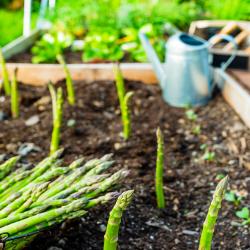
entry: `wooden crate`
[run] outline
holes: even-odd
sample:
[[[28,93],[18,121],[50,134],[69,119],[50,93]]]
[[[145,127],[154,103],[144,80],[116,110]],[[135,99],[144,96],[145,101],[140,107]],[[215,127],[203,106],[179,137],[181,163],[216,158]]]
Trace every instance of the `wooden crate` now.
[[[216,20],[210,21],[206,20],[202,20],[200,21],[196,21],[192,22],[189,29],[189,33],[192,34],[199,36],[206,39],[206,34],[208,34],[208,37],[218,32],[219,29],[223,27],[230,22],[232,22],[232,20],[229,21],[225,20]],[[236,57],[232,63],[230,64],[229,68],[240,69],[249,70],[250,72],[250,53],[247,53],[243,50],[238,50],[236,53]],[[213,48],[212,47],[211,51],[213,54],[213,66],[216,67],[220,67],[222,63],[226,61],[232,54],[232,52],[224,51],[223,49]],[[250,22],[242,21],[233,21],[236,22],[239,27],[250,32]],[[246,41],[247,46],[250,46],[250,35],[249,35],[247,40]]]

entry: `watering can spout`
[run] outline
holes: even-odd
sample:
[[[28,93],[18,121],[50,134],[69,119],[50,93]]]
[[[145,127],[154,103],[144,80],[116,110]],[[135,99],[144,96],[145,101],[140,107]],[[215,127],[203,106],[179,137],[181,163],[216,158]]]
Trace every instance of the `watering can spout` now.
[[[141,41],[144,48],[146,52],[148,60],[152,63],[153,68],[160,83],[160,86],[164,80],[166,77],[163,67],[163,66],[160,61],[155,51],[150,43],[148,38],[147,37],[144,33],[140,32],[139,35],[140,41]]]

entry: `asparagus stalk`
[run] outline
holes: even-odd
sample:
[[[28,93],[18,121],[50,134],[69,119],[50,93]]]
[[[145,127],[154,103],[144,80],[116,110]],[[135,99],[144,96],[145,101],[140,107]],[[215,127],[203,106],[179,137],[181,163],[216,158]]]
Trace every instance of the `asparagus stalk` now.
[[[51,185],[49,190],[42,195],[39,199],[39,201],[46,199],[54,195],[68,187],[74,182],[84,175],[84,178],[87,179],[91,176],[99,174],[108,168],[113,164],[113,161],[103,162],[103,164],[101,159],[99,160],[92,160],[87,162],[84,166],[77,169],[69,175],[63,179],[63,183],[62,181],[59,182],[56,180],[53,186]],[[100,165],[96,166],[97,163],[101,163]]]
[[[91,198],[95,197],[99,194],[107,190],[115,184],[119,182],[121,180],[127,176],[128,176],[129,172],[125,170],[121,170],[115,173],[111,176],[100,183],[98,188],[92,192],[88,193],[85,197],[90,198],[91,196]]]
[[[35,187],[32,191],[31,196],[16,210],[15,210],[14,214],[16,214],[20,213],[24,211],[31,206],[31,204],[35,202],[43,192],[47,189],[49,182],[43,182],[45,183],[37,184]]]
[[[16,157],[13,157],[6,161],[2,164],[0,166],[0,180],[1,180],[7,175],[8,175],[13,168],[19,160],[21,158],[18,156],[14,156]]]
[[[130,203],[132,199],[134,191],[132,190],[128,190],[120,195],[117,200],[115,205],[111,211],[110,214],[104,239],[104,245],[103,249],[106,250],[116,250],[117,248],[119,229],[120,225],[123,212],[124,212]]]
[[[6,95],[10,95],[11,91],[11,88],[9,78],[8,72],[6,66],[5,60],[3,54],[2,55],[2,51],[0,48],[0,62],[2,70],[3,82],[4,90]],[[2,88],[2,84],[0,84],[0,92]]]
[[[129,101],[131,98],[133,94],[133,92],[131,92],[125,93],[124,81],[123,78],[122,73],[120,69],[119,64],[118,64],[114,66],[114,70],[116,82],[116,86],[117,92],[118,97],[120,106],[121,114],[123,126],[123,136],[126,141],[129,137],[131,133],[131,120],[129,106],[128,108]]]
[[[62,65],[66,76],[66,80],[67,94],[69,104],[73,106],[74,104],[75,106],[75,94],[73,82],[68,68],[62,55],[60,54],[58,54],[57,57],[58,62]]]
[[[157,156],[156,165],[155,184],[155,188],[157,203],[158,208],[165,208],[165,202],[163,184],[163,177],[164,159],[164,138],[160,128],[158,128],[156,133],[157,137]]]
[[[15,184],[0,195],[0,202],[8,198],[10,194],[14,193],[20,190],[35,179],[44,173],[63,153],[63,149],[60,149],[50,156],[41,161],[33,170],[33,173],[29,176],[21,181]]]
[[[11,179],[6,180],[6,181],[1,183],[0,186],[0,193],[2,192],[14,184],[20,181],[30,175],[31,171],[25,171],[23,172],[18,174]]]
[[[50,90],[51,94],[52,101],[53,119],[53,128],[51,141],[50,152],[52,154],[57,150],[58,150],[60,139],[60,133],[62,121],[63,111],[63,95],[62,88],[59,88],[57,91],[56,100],[52,99],[55,98],[54,94],[52,94],[51,90]],[[49,85],[49,89],[53,88],[52,85]]]
[[[17,118],[19,115],[19,96],[17,82],[17,67],[14,72],[12,81],[11,82],[11,108],[12,116],[13,118]]]
[[[213,235],[218,215],[224,195],[225,192],[227,188],[229,178],[226,176],[219,182],[214,193],[212,201],[209,208],[208,213],[204,222],[199,245],[199,250],[210,250],[211,248]]]

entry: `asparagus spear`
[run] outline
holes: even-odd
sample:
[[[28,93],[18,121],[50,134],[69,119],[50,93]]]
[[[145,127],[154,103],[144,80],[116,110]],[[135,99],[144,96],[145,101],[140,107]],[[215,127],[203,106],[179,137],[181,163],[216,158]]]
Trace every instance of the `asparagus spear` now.
[[[100,184],[98,188],[92,192],[88,193],[85,197],[89,198],[90,197],[95,197],[99,194],[107,190],[115,184],[119,182],[119,181],[127,176],[129,172],[125,170],[119,170],[119,171],[113,174],[113,175],[106,179],[102,182]]]
[[[0,209],[2,209],[7,206],[7,205],[11,203],[15,200],[22,196],[22,192],[17,192],[11,195],[5,200],[1,202],[0,203]]]
[[[11,188],[8,189],[0,195],[0,202],[6,199],[10,196],[10,194],[14,193],[20,190],[25,186],[30,183],[35,179],[45,172],[62,154],[63,153],[63,149],[60,149],[50,156],[46,158],[42,161],[33,169],[33,173],[29,176],[18,183],[14,184]]]
[[[27,191],[22,194],[22,196],[21,196],[17,199],[8,205],[0,211],[0,219],[7,217],[8,215],[14,211],[26,201],[29,197],[32,192],[31,188],[30,190]]]
[[[121,70],[119,66],[119,64],[115,65],[114,66],[114,70],[116,82],[116,87],[119,101],[122,119],[123,127],[123,136],[126,141],[129,137],[131,133],[131,124],[130,111],[128,107],[129,100],[130,100],[133,94],[133,92],[131,92],[125,93],[124,79],[123,78]]]
[[[202,233],[201,234],[199,246],[199,250],[210,250],[211,248],[213,235],[218,215],[224,195],[225,192],[227,188],[229,178],[226,176],[219,182],[214,193],[212,201],[209,208],[207,216],[203,225]]]
[[[71,184],[77,180],[78,180],[83,174],[85,179],[89,179],[87,178],[92,175],[101,173],[102,172],[109,167],[110,167],[113,162],[105,162],[101,164],[94,168],[93,169],[93,165],[87,162],[84,166],[77,169],[69,175],[64,178],[63,182],[58,183],[52,187],[39,198],[38,201],[40,201],[48,198],[53,196],[59,192],[71,186]],[[87,171],[87,175],[86,173]]]
[[[43,182],[45,183],[37,184],[35,187],[32,191],[31,196],[16,210],[15,210],[14,214],[16,214],[20,213],[24,211],[31,206],[31,204],[35,202],[43,192],[47,189],[49,182]]]
[[[117,200],[115,205],[110,213],[110,214],[106,231],[104,238],[104,250],[116,250],[117,248],[118,237],[120,224],[121,222],[122,215],[130,203],[132,199],[134,191],[132,190],[128,190],[120,195]]]
[[[62,121],[63,111],[63,95],[62,88],[59,88],[57,91],[56,100],[52,100],[53,118],[53,128],[51,141],[50,152],[52,154],[57,150],[58,150],[60,139],[60,133]],[[51,97],[54,98],[54,96],[52,93]],[[52,89],[52,85],[48,85],[51,86]]]
[[[2,164],[0,166],[0,180],[2,180],[5,176],[9,174],[9,173],[13,168],[19,160],[21,158],[18,156],[14,156],[16,157],[13,157],[6,161]]]
[[[2,192],[14,184],[20,181],[30,175],[31,171],[25,171],[21,173],[20,173],[15,176],[14,176],[10,179],[6,180],[5,182],[1,182],[0,187],[0,193]]]
[[[6,66],[5,60],[3,54],[2,55],[2,51],[0,48],[0,62],[2,70],[3,82],[4,90],[6,95],[10,95],[11,91],[11,89],[9,79],[8,72]],[[2,87],[3,86],[0,86],[0,92]]]
[[[14,72],[12,81],[11,82],[11,110],[12,116],[13,118],[17,118],[19,115],[19,96],[17,82],[17,67]]]
[[[73,82],[68,68],[62,55],[60,54],[58,54],[57,57],[58,62],[63,66],[64,71],[66,75],[66,79],[67,95],[69,104],[73,106],[74,104],[75,106],[75,94]]]
[[[164,140],[163,135],[159,127],[157,130],[157,158],[156,165],[155,184],[155,188],[157,203],[158,208],[165,208],[165,202],[163,184],[163,176],[164,158]]]

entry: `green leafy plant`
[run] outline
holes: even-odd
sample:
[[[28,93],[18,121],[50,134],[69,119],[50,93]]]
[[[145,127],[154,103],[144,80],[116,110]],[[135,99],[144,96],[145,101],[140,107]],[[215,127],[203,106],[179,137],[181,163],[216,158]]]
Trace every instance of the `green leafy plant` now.
[[[158,208],[165,208],[165,201],[163,185],[163,178],[164,160],[164,138],[160,128],[158,128],[156,133],[157,139],[157,156],[156,165],[155,184],[155,188],[157,203]]]
[[[45,33],[41,38],[41,39],[36,42],[31,51],[33,55],[32,60],[33,63],[52,63],[56,62],[57,58],[55,57],[59,54],[63,54],[63,53],[65,49],[70,47],[73,41],[73,38],[71,34],[61,31],[56,31],[52,30],[48,33]]]
[[[188,120],[192,121],[196,121],[198,117],[194,110],[190,109],[185,112],[185,113]]]
[[[125,93],[124,79],[123,78],[121,70],[118,64],[114,66],[114,70],[116,82],[116,87],[119,100],[120,107],[122,119],[123,127],[123,136],[126,141],[129,137],[131,133],[131,122],[130,111],[128,105],[129,101],[133,94],[133,92],[129,92]]]
[[[117,61],[123,58],[124,54],[124,53],[118,43],[119,36],[116,30],[111,29],[108,31],[102,31],[101,33],[93,32],[88,33],[84,40],[82,61],[86,62],[95,61]]]
[[[134,191],[133,190],[129,190],[124,192],[123,192],[118,198],[115,205],[114,206],[110,213],[106,231],[104,238],[104,245],[103,249],[106,250],[115,250],[117,249],[119,230],[123,212],[126,210],[132,199]]]
[[[1,81],[0,84],[0,92],[2,88],[3,85],[5,93],[6,95],[10,95],[11,91],[11,87],[9,79],[8,71],[7,70],[5,61],[4,57],[2,53],[2,51],[0,48],[0,63],[2,71],[3,84]]]
[[[57,93],[55,90],[52,84],[48,84],[49,90],[51,95],[52,103],[53,123],[53,128],[51,142],[50,149],[50,153],[53,154],[57,149],[58,151],[60,140],[60,132],[62,123],[63,111],[63,93],[62,88],[58,88]]]
[[[207,149],[202,157],[205,161],[211,162],[215,160],[216,154],[215,156],[215,152],[212,152],[208,150]]]
[[[62,156],[63,150],[59,150],[54,153],[37,164],[31,169],[27,169],[27,166],[16,167],[19,157],[13,157],[0,165],[0,234],[7,233],[14,241],[6,241],[6,249],[13,249],[17,250],[23,248],[23,236],[31,235],[27,239],[29,243],[36,235],[35,233],[62,222],[66,220],[84,216],[90,208],[103,204],[117,197],[117,192],[107,192],[127,176],[128,172],[123,170],[113,173],[103,173],[110,168],[114,164],[111,154],[84,162],[83,158],[78,159],[66,166],[60,157]],[[21,237],[19,240],[15,238]]]
[[[11,110],[12,116],[13,118],[17,118],[19,115],[19,96],[17,80],[17,67],[14,71],[13,78],[11,82]]]
[[[203,153],[202,159],[209,162],[215,161],[216,156],[215,152],[214,152],[209,149],[207,144],[202,144],[200,147],[201,150],[204,150],[204,155]]]
[[[197,125],[193,127],[192,132],[194,135],[200,135],[201,133],[201,126],[199,125]]]
[[[230,192],[226,192],[225,195],[225,200],[226,200],[233,203],[235,206],[239,206],[243,198],[243,196],[237,195],[236,192],[232,191],[228,191]]]
[[[224,195],[228,185],[228,176],[227,176],[221,180],[218,184],[214,193],[213,198],[208,211],[206,218],[204,222],[203,227],[200,238],[199,246],[199,250],[210,250],[211,248],[213,235],[218,215]]]
[[[75,94],[74,87],[71,75],[70,74],[69,70],[62,55],[60,54],[58,54],[57,57],[58,62],[62,65],[66,76],[66,80],[67,94],[68,101],[70,105],[74,105],[75,103]]]
[[[247,207],[243,207],[242,209],[236,212],[236,216],[242,219],[243,219],[242,225],[250,224],[250,212],[248,208]]]

